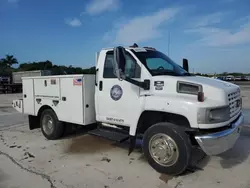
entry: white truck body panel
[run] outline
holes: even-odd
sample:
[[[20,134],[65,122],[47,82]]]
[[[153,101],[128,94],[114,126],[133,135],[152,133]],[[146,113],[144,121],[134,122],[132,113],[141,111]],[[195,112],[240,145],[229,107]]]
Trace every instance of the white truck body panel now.
[[[59,78],[49,78],[45,77],[45,78],[40,77],[36,79],[32,79],[34,80],[34,91],[35,97],[39,97],[48,98],[46,97],[59,98],[60,96],[60,86],[59,88],[60,83]],[[51,81],[55,81],[57,83],[55,84],[51,84]]]
[[[83,87],[79,86],[75,87],[73,87],[72,82],[72,78],[69,77],[67,78],[60,79],[60,89],[61,87],[60,93],[61,97],[66,97],[66,101],[60,104],[62,105],[61,108],[58,109],[58,115],[62,121],[71,122],[77,123],[80,124],[84,123],[84,118],[83,120],[84,114],[84,101],[83,96],[84,98],[83,91]],[[64,86],[68,86],[69,87],[64,87]],[[73,110],[71,111],[73,112],[69,112],[70,109],[70,111]],[[83,79],[83,77],[80,78]],[[68,109],[68,110],[64,110],[67,109]],[[71,88],[70,86],[71,84]]]
[[[24,89],[23,93],[24,103],[24,113],[31,115],[38,115],[39,111],[42,107],[46,105],[50,107],[54,110],[57,115],[59,120],[66,122],[74,123],[84,125],[95,123],[96,119],[95,120],[94,95],[94,85],[95,75],[63,75],[59,76],[55,76],[29,77],[23,77]]]
[[[34,86],[34,79],[24,79],[23,82],[23,102],[24,106],[23,107],[23,111],[25,114],[34,115],[35,115],[35,109]]]

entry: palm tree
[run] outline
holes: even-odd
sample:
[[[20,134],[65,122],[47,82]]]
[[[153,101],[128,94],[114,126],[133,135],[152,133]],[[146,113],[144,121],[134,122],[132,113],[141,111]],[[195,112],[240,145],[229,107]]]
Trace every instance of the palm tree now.
[[[0,62],[3,66],[12,67],[13,64],[18,64],[18,62],[16,58],[15,59],[13,55],[6,55],[6,57],[1,59]]]

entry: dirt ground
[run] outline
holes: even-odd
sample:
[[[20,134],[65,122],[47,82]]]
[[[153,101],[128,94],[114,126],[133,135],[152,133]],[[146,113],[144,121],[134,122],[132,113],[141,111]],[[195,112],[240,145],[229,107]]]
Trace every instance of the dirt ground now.
[[[62,139],[54,141],[49,141],[44,138],[40,130],[35,130],[29,131],[28,126],[27,117],[20,114],[10,107],[12,100],[22,96],[14,94],[8,95],[4,94],[0,95],[0,188],[82,188],[123,188],[127,187],[140,188],[151,188],[155,187],[162,188],[209,188],[213,187],[222,188],[250,188],[250,118],[250,86],[242,86],[243,105],[245,118],[244,128],[240,138],[234,147],[229,151],[218,156],[209,157],[198,151],[194,151],[194,161],[198,168],[194,172],[188,171],[182,176],[175,177],[159,174],[148,165],[139,148],[128,157],[128,149],[126,144],[120,145],[114,143],[100,138],[84,134],[84,130],[66,136]]]

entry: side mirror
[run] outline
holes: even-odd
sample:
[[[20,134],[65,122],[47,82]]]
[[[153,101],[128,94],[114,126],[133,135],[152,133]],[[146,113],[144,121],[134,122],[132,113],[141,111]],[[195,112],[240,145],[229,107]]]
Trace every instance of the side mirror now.
[[[187,59],[183,59],[183,69],[187,71],[188,72],[189,72],[189,68],[188,61]]]
[[[125,78],[125,66],[126,62],[125,55],[125,49],[123,47],[119,46],[114,48],[114,66],[113,64],[114,68],[114,73],[116,77],[120,80],[126,79]]]

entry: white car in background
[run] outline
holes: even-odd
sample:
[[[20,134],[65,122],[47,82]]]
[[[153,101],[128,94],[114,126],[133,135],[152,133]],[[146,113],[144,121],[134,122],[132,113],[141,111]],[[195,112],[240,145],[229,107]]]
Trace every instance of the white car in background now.
[[[240,76],[236,76],[235,79],[235,81],[239,81],[243,78]]]
[[[226,81],[231,81],[235,80],[235,77],[231,75],[227,75],[229,76],[226,76]]]

